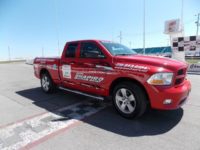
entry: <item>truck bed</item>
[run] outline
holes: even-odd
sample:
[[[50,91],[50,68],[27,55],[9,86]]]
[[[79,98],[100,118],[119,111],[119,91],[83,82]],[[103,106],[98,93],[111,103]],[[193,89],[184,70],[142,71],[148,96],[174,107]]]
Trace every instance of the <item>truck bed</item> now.
[[[51,77],[55,83],[59,83],[60,81],[59,69],[60,63],[60,57],[51,57],[47,58],[43,57],[37,57],[36,59],[35,57],[34,64],[35,76],[38,78],[40,78],[40,74],[42,70],[40,69],[46,69],[48,70]]]

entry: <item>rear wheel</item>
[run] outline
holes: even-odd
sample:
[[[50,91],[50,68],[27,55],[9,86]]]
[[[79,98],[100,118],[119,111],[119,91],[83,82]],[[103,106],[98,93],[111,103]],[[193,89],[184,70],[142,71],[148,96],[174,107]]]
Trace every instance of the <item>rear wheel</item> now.
[[[145,112],[147,105],[147,98],[145,93],[141,87],[133,82],[123,82],[119,84],[114,88],[114,89],[112,97],[114,105],[116,109],[119,113],[121,115],[124,117],[129,118],[135,118],[140,116]]]
[[[49,74],[47,73],[43,73],[41,76],[41,86],[42,90],[46,93],[53,93],[55,90],[55,85],[52,80]]]

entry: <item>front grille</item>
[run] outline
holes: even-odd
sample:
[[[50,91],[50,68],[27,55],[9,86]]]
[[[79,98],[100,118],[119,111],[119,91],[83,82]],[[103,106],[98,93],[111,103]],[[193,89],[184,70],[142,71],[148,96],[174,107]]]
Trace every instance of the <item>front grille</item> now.
[[[184,69],[180,69],[179,71],[178,69],[177,75],[183,75],[184,73]]]
[[[180,79],[176,79],[175,84],[176,85],[181,84],[183,82],[184,78],[178,78]]]
[[[184,81],[186,72],[186,68],[181,68],[183,69],[180,69],[177,71],[177,75],[175,81],[175,85],[179,85],[180,84]]]

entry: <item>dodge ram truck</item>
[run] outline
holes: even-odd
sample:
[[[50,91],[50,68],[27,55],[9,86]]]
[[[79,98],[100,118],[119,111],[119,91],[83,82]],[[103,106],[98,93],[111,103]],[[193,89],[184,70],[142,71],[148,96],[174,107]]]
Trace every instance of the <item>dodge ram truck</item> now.
[[[119,114],[127,118],[135,118],[142,115],[148,107],[155,109],[168,110],[177,109],[183,105],[187,99],[191,89],[190,81],[186,77],[188,64],[168,58],[164,58],[153,56],[140,55],[123,45],[114,42],[99,40],[81,40],[79,41],[75,41],[67,42],[62,53],[61,58],[34,58],[34,73],[36,77],[40,79],[42,90],[46,93],[51,93],[55,91],[55,89],[59,89],[79,94],[100,100],[104,100],[109,98],[112,99],[114,106]]]

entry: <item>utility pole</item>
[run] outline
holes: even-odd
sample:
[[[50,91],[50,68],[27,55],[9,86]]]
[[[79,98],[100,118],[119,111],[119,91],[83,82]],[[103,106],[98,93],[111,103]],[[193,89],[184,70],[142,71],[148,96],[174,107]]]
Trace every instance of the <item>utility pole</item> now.
[[[197,37],[198,35],[200,23],[200,13],[199,13],[195,16],[197,16],[197,21],[195,22],[197,26],[196,35]]]
[[[145,23],[146,13],[146,9],[145,4],[146,6],[146,2],[147,1],[143,0],[143,53],[145,54],[146,53],[145,50],[145,41],[146,43],[145,34],[145,29],[146,31],[145,27]]]
[[[114,42],[114,34],[112,30],[112,42]]]
[[[129,44],[131,49],[132,49],[132,42],[130,40]]]
[[[170,46],[170,39],[166,39],[166,45],[169,46]]]
[[[44,57],[44,47],[42,47],[42,57]]]
[[[10,48],[8,45],[8,60],[11,61]]]
[[[122,42],[122,31],[120,31],[120,35],[118,36],[120,40],[120,45]]]
[[[59,21],[58,16],[58,5],[56,0],[54,0],[55,10],[55,17],[56,27],[57,41],[58,57],[59,55],[60,57],[60,46],[59,33],[59,24],[58,19]]]
[[[58,44],[58,56],[60,56],[60,41],[59,41],[59,37],[58,37],[58,42],[57,43]],[[59,36],[59,35],[58,35]]]
[[[183,37],[184,35],[184,19],[183,21],[184,17],[184,0],[181,0],[181,32]]]

